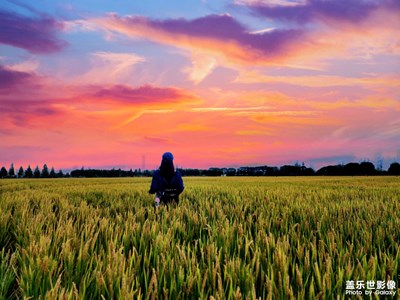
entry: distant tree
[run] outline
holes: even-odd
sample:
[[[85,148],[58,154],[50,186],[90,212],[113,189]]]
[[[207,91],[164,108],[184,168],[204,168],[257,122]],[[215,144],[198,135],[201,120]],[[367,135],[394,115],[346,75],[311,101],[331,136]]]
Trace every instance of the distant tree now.
[[[32,178],[33,176],[33,172],[29,164],[28,167],[25,172],[24,177],[25,178]]]
[[[7,169],[3,166],[0,171],[0,177],[2,178],[6,178],[8,175]]]
[[[148,170],[144,170],[142,173],[143,176],[147,177],[151,177],[153,173],[151,172],[153,171]]]
[[[202,175],[201,170],[197,169],[180,169],[176,168],[178,169],[176,170],[180,172],[182,176],[200,176]]]
[[[208,176],[221,176],[223,173],[222,169],[214,167],[212,167],[205,171],[205,174]]]
[[[48,178],[49,176],[49,171],[46,163],[45,165],[44,163],[43,168],[41,173],[41,177],[44,178]]]
[[[285,165],[280,167],[280,175],[285,176],[299,176],[301,173],[301,168],[299,163],[297,161],[296,163],[293,167],[293,165]]]
[[[279,174],[279,168],[277,167],[267,167],[266,170],[266,175],[269,176],[278,176]]]
[[[39,168],[40,167],[36,166],[33,173],[33,177],[36,178],[40,178],[41,173]]]
[[[311,176],[315,175],[315,170],[312,168],[302,167],[301,171],[301,175],[304,176]]]
[[[388,170],[388,174],[391,175],[400,175],[400,164],[396,162],[395,162],[391,164]]]
[[[60,178],[64,177],[63,171],[60,169],[57,174],[57,177]]]
[[[18,178],[22,178],[24,175],[24,170],[22,166],[21,165],[18,171]]]
[[[11,163],[8,173],[8,176],[11,177],[15,177],[15,172],[14,165],[15,164]]]
[[[344,174],[342,175],[352,176],[361,175],[360,164],[358,163],[349,163],[345,165],[343,171],[344,169]]]
[[[236,174],[236,169],[234,168],[228,168],[226,173],[228,177],[229,176],[235,176]]]
[[[56,173],[55,172],[54,167],[52,167],[49,175],[51,179],[52,178],[55,178],[56,177]]]
[[[316,175],[331,176],[336,176],[343,175],[344,169],[345,168],[341,165],[331,165],[323,167],[316,172]]]
[[[376,171],[374,164],[370,162],[361,162],[360,167],[360,171],[361,175],[373,175],[377,172]]]
[[[71,177],[81,177],[81,170],[72,170],[70,174]]]

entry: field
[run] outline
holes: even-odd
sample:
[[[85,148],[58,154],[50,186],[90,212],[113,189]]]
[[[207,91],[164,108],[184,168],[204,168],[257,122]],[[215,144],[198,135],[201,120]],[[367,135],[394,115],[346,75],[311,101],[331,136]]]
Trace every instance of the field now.
[[[393,291],[399,294],[400,250],[400,177],[330,177],[264,178],[226,177],[222,178],[184,178],[186,188],[177,207],[153,208],[153,197],[147,193],[151,178],[96,179],[0,180],[0,299],[26,298],[43,299],[249,299],[255,298],[268,299],[345,299],[347,281],[393,281],[397,284]],[[372,293],[372,300],[380,297]]]

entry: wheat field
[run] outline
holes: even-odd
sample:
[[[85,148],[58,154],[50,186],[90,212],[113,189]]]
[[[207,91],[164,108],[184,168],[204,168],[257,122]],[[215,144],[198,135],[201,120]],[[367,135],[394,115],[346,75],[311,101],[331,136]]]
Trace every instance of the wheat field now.
[[[346,282],[376,280],[395,281],[398,296],[400,261],[400,177],[220,177],[184,178],[185,188],[177,207],[153,207],[153,197],[147,193],[151,178],[0,180],[0,299],[333,299],[346,299]],[[370,295],[371,299],[378,299],[379,295]]]

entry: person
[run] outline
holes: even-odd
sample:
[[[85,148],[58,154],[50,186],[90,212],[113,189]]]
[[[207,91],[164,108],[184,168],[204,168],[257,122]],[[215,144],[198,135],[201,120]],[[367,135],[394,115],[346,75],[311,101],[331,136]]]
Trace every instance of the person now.
[[[184,188],[183,180],[179,171],[176,171],[173,162],[173,154],[169,152],[165,152],[162,156],[162,160],[159,169],[155,170],[153,174],[152,180],[149,192],[151,194],[156,194],[155,204],[157,207],[159,203],[164,204],[168,204],[172,203],[177,204],[179,203],[179,195],[183,192]]]

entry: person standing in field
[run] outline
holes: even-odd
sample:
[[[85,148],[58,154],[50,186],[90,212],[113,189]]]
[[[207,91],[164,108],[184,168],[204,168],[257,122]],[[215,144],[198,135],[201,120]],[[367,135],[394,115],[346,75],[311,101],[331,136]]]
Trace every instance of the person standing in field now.
[[[173,154],[169,152],[165,152],[162,156],[162,160],[159,169],[154,171],[150,188],[149,193],[152,194],[156,194],[155,204],[157,207],[160,203],[164,204],[168,204],[172,203],[177,205],[179,202],[179,195],[184,191],[184,186],[182,178],[180,173],[176,171],[173,162]]]

